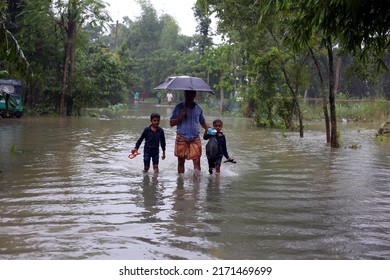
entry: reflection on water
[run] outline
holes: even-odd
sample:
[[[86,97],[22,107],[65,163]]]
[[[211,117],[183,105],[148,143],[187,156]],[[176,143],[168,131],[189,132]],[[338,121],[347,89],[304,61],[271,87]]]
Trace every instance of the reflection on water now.
[[[227,163],[222,165],[222,176],[208,175],[206,158],[202,159],[202,178],[194,179],[191,172],[192,162],[186,162],[186,173],[183,177],[176,174],[177,162],[173,154],[175,129],[169,127],[168,121],[172,108],[141,105],[124,114],[105,114],[98,118],[44,118],[24,117],[20,119],[5,119],[0,121],[0,216],[0,259],[390,259],[390,191],[389,187],[390,143],[378,143],[373,140],[377,125],[345,125],[340,127],[343,149],[332,150],[324,144],[323,124],[311,124],[302,140],[299,135],[266,129],[253,128],[247,119],[222,117],[230,155],[237,159],[237,164]],[[162,115],[161,125],[165,130],[167,141],[167,159],[160,162],[160,173],[142,174],[142,156],[129,160],[127,156],[145,126],[149,125],[149,116],[155,110]],[[362,148],[355,150],[347,147],[358,142]]]

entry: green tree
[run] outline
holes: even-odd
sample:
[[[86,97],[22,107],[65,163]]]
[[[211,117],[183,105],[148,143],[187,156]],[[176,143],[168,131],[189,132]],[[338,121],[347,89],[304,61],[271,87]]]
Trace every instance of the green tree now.
[[[21,74],[25,73],[29,65],[23,51],[13,33],[9,31],[6,25],[11,21],[7,18],[8,12],[8,7],[5,2],[1,1],[0,4],[0,70],[3,76],[6,76],[13,72]]]
[[[289,12],[294,12],[295,17],[291,21],[290,30],[287,34],[297,46],[302,45],[309,45],[314,36],[319,36],[326,48],[328,53],[329,89],[330,120],[331,124],[331,147],[338,147],[337,126],[335,100],[335,77],[334,54],[333,50],[336,41],[340,46],[341,50],[349,53],[359,58],[361,62],[365,63],[370,56],[376,58],[378,65],[384,67],[382,59],[384,53],[388,52],[388,47],[390,43],[389,31],[390,21],[390,14],[388,13],[389,3],[383,0],[377,1],[348,1],[344,0],[330,1],[332,0],[320,1],[313,0],[305,1],[293,1],[286,0],[282,1],[270,1],[269,12],[271,13],[276,6],[278,10]]]
[[[65,101],[67,96],[70,100],[70,104],[72,101],[73,95],[68,93],[73,91],[67,87],[72,84],[75,68],[76,52],[78,33],[87,24],[102,24],[110,18],[104,10],[105,6],[104,2],[100,0],[73,0],[69,1],[59,0],[53,1],[37,0],[34,7],[30,11],[30,17],[33,23],[38,17],[44,17],[48,15],[55,26],[59,29],[63,46],[63,56],[62,69],[61,88],[59,112],[62,116],[65,112]],[[68,110],[72,110],[69,106]]]
[[[388,53],[390,17],[388,11],[389,1],[358,1],[334,0],[320,1],[316,0],[302,1],[280,0],[262,1],[234,0],[198,0],[197,5],[215,12],[219,20],[219,29],[228,34],[232,32],[238,32],[244,41],[248,67],[252,56],[256,56],[256,52],[253,47],[257,37],[263,36],[264,45],[257,44],[257,48],[262,49],[269,42],[261,31],[265,29],[271,34],[279,49],[284,55],[290,51],[292,56],[281,65],[285,82],[292,94],[293,104],[297,104],[296,99],[299,88],[288,85],[293,80],[296,86],[300,84],[296,78],[291,79],[295,73],[285,71],[292,67],[287,67],[291,61],[305,61],[305,52],[310,53],[313,58],[313,51],[314,43],[320,40],[327,53],[327,68],[330,115],[330,137],[331,147],[338,147],[335,99],[336,76],[334,48],[339,45],[340,53],[348,53],[359,59],[361,63],[365,63],[372,58],[376,59],[378,67],[384,68],[382,61],[383,55]],[[249,79],[249,85],[253,87],[255,79]],[[316,64],[319,70],[318,59]],[[324,115],[326,107],[324,104]]]
[[[160,38],[160,42],[159,44],[160,48],[173,50],[177,49],[178,43],[179,31],[179,27],[178,25],[172,16],[164,14],[161,18],[162,28]]]
[[[29,59],[30,64],[34,75],[25,77],[24,76],[25,102],[32,109],[44,112],[54,110],[59,108],[59,100],[61,84],[61,68],[63,55],[61,34],[59,29],[53,22],[49,15],[50,7],[49,3],[46,3],[47,13],[37,13],[36,3],[26,0],[22,6],[22,11],[16,18],[16,23],[19,31],[15,34],[23,47],[26,55]],[[45,9],[41,6],[41,11]]]
[[[206,12],[207,11],[198,5],[195,5],[193,8],[195,18],[198,23],[196,30],[199,34],[198,38],[199,46],[199,52],[202,57],[205,53],[205,50],[213,44],[212,40],[210,36],[210,32],[211,20],[209,14]]]
[[[176,22],[171,16],[164,14],[159,17],[153,6],[147,1],[139,1],[142,9],[142,14],[136,21],[130,22],[124,36],[124,39],[119,51],[121,58],[126,60],[129,64],[124,66],[128,69],[131,69],[133,76],[131,90],[135,91],[139,90],[151,92],[154,86],[168,76],[177,74],[183,75],[195,69],[188,70],[192,62],[191,50],[193,43],[190,37],[184,36],[179,34],[179,27]]]
[[[220,1],[216,0],[211,1],[198,1],[197,5],[206,4],[206,8],[210,7],[220,20],[218,27],[230,40],[234,40],[234,44],[241,45],[243,61],[242,69],[245,67],[248,80],[245,91],[251,101],[247,103],[249,106],[250,110],[257,111],[261,108],[266,109],[268,122],[271,126],[275,123],[270,121],[272,114],[282,114],[283,120],[289,115],[289,120],[284,123],[293,130],[293,115],[298,114],[300,125],[300,133],[303,137],[303,129],[302,118],[298,99],[300,87],[304,82],[304,71],[295,71],[298,69],[304,69],[300,58],[290,50],[287,45],[282,44],[283,35],[288,23],[288,18],[281,13],[267,14],[262,13],[264,6],[264,1],[231,0]],[[272,68],[278,72],[278,74],[256,73],[255,70],[267,71],[268,65],[260,66],[259,63],[269,63],[267,58],[271,53],[276,58],[279,64],[273,64]],[[275,96],[279,94],[283,98],[283,102],[276,104],[277,100],[272,97],[272,93]],[[276,87],[272,77],[279,77],[282,83]],[[282,104],[286,105],[287,113],[279,109]],[[272,92],[264,92],[274,87],[278,90]],[[255,117],[261,119],[261,113],[257,112]],[[264,108],[261,104],[268,103]],[[280,107],[274,111],[274,106]],[[264,81],[264,77],[271,79]],[[269,102],[264,102],[266,97]],[[256,87],[257,89],[252,89],[249,87]],[[258,78],[262,76],[263,80]]]
[[[77,114],[80,115],[80,109],[84,107],[106,107],[109,105],[114,105],[120,103],[125,103],[127,95],[125,71],[118,54],[111,52],[108,48],[97,45],[92,45],[87,52],[79,52],[78,55],[79,58],[75,68],[75,74],[79,78],[75,79],[74,88],[79,94],[74,99],[74,106]]]
[[[214,77],[218,77],[217,82],[214,84],[216,88],[220,90],[220,112],[223,113],[224,109],[225,91],[232,92],[234,88],[234,73],[233,65],[234,67],[233,58],[233,48],[230,44],[226,44],[213,48],[207,48],[205,53],[202,58],[203,63],[208,72]],[[234,98],[234,94],[232,94],[230,98]]]
[[[324,78],[321,69],[320,63],[318,58],[314,50],[314,46],[308,46],[308,49],[311,57],[313,61],[320,85],[320,89],[322,100],[322,107],[324,115],[325,126],[326,132],[326,139],[327,143],[330,143],[331,139],[330,125],[330,121],[327,103],[327,99],[326,96]]]

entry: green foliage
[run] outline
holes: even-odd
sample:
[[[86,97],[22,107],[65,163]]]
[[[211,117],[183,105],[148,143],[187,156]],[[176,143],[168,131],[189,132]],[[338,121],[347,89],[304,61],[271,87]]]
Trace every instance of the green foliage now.
[[[389,17],[384,0],[374,1],[310,1],[198,0],[194,13],[198,22],[198,34],[192,37],[184,36],[179,33],[180,27],[171,15],[157,13],[149,1],[140,1],[142,12],[141,16],[133,21],[126,17],[121,23],[109,25],[106,32],[102,24],[108,22],[108,16],[103,12],[104,4],[101,0],[54,1],[38,0],[34,1],[7,1],[16,4],[8,8],[0,0],[0,71],[3,75],[22,78],[28,106],[41,114],[59,111],[64,71],[69,74],[74,70],[73,79],[68,79],[66,85],[66,100],[77,116],[83,107],[105,107],[125,103],[130,91],[145,91],[153,95],[153,87],[169,75],[187,75],[204,77],[216,91],[216,98],[224,97],[220,93],[229,95],[230,100],[224,100],[218,104],[228,104],[239,98],[243,115],[253,117],[258,125],[274,127],[288,127],[299,112],[297,103],[305,89],[314,97],[319,97],[321,92],[316,70],[308,58],[308,47],[312,48],[320,63],[319,68],[326,80],[328,74],[327,53],[323,43],[330,39],[339,44],[339,49],[334,51],[341,59],[339,90],[347,98],[380,95],[385,96],[390,74],[378,77],[376,70],[379,55],[387,54],[388,36]],[[340,104],[338,117],[370,116],[371,109],[361,105],[353,107]],[[218,19],[218,31],[222,32],[223,44],[213,46],[210,36],[210,17],[213,13]],[[74,65],[73,57],[64,65],[67,51],[65,47],[70,39],[78,43],[69,45],[75,48]],[[35,75],[26,76],[23,55],[29,58],[30,68]],[[74,22],[77,26],[77,34],[73,38],[67,32]],[[389,110],[378,105],[377,110],[382,115],[387,116]],[[305,117],[313,115],[310,108],[304,108]],[[379,33],[373,36],[374,30]]]
[[[119,111],[127,110],[128,108],[127,104],[121,103],[117,103],[119,104],[111,105],[108,107],[109,109],[116,112]]]
[[[1,70],[0,73],[0,79],[9,78],[9,74],[7,70]]]
[[[350,121],[369,121],[387,118],[390,114],[390,107],[389,103],[384,100],[378,100],[374,101],[368,100],[363,100],[361,101],[341,102],[337,104],[338,119],[340,120],[344,118]]]
[[[15,145],[11,145],[10,150],[11,154],[15,154],[16,152],[16,146]]]
[[[161,19],[161,20],[163,27],[161,30],[160,38],[160,42],[159,44],[160,48],[165,49],[172,50],[176,50],[178,46],[179,36],[179,27],[173,17],[169,15],[163,15]]]
[[[388,135],[382,135],[376,134],[375,140],[381,142],[390,142],[390,136]]]
[[[168,76],[177,75],[192,75],[196,73],[196,67],[192,66],[199,64],[199,58],[190,51],[192,44],[191,39],[185,36],[179,35],[179,27],[176,22],[171,16],[164,14],[158,17],[156,10],[147,1],[142,1],[142,13],[139,19],[134,22],[129,22],[127,29],[123,34],[124,38],[120,39],[122,42],[119,52],[121,58],[124,62],[124,66],[127,72],[132,75],[132,79],[127,83],[131,91],[139,91],[152,92],[153,87]]]
[[[124,67],[117,54],[113,53],[108,48],[100,48],[97,46],[90,49],[88,54],[78,53],[79,61],[76,65],[76,75],[77,79],[74,80],[73,88],[76,93],[74,99],[74,105],[77,110],[78,114],[80,114],[80,109],[84,107],[105,107],[110,104],[114,104],[121,103],[126,101],[127,93],[124,74]]]
[[[278,114],[285,118],[286,114],[286,108],[290,110],[290,127],[292,122],[292,117],[296,112],[301,119],[301,112],[298,101],[300,93],[299,89],[303,86],[307,87],[307,82],[313,80],[306,78],[308,74],[306,67],[305,49],[311,49],[321,41],[326,48],[328,59],[328,72],[330,113],[331,121],[331,147],[337,146],[336,137],[337,126],[334,99],[335,84],[333,42],[339,43],[341,50],[356,56],[364,63],[370,55],[377,60],[387,53],[390,40],[388,34],[390,23],[390,18],[387,5],[382,1],[350,1],[334,0],[321,1],[315,0],[293,1],[289,0],[275,1],[221,0],[197,0],[197,6],[215,12],[220,20],[219,29],[230,35],[238,32],[241,40],[236,42],[242,45],[245,50],[245,66],[247,70],[248,87],[258,87],[256,91],[248,90],[244,91],[243,98],[247,98],[247,108],[258,116],[261,103],[269,104],[273,97],[267,98],[267,102],[258,102],[256,95],[246,95],[252,92],[262,93],[266,87],[258,85],[258,73],[250,62],[257,61],[263,55],[264,51],[276,47],[278,51],[279,70],[283,72],[281,82],[276,89],[271,92],[275,95],[281,94],[282,98],[287,98],[290,94],[293,103],[283,102]],[[272,106],[268,105],[265,112],[268,112],[268,124],[271,119]],[[320,78],[320,66],[316,62],[316,70]],[[324,93],[324,87],[321,81],[321,92]],[[266,40],[269,35],[271,40]],[[362,70],[360,74],[366,74]]]
[[[12,154],[16,154],[18,153],[23,155],[27,152],[23,149],[18,150],[16,146],[13,144],[12,144],[10,148],[10,153]]]
[[[336,146],[333,148],[340,148],[341,144],[340,139],[341,134],[339,130],[337,130],[336,133]]]
[[[351,149],[356,150],[361,148],[361,145],[358,143],[353,143],[349,145],[348,146],[348,148]],[[344,147],[346,148],[347,148],[347,147]]]
[[[6,6],[4,2],[0,2],[0,67],[1,75],[5,76],[9,73],[16,72],[14,73],[26,74],[29,67],[29,64],[25,56],[23,51],[14,35],[7,29],[6,24]]]
[[[19,20],[20,25],[36,28],[36,32],[31,32],[31,30],[26,28],[22,29],[21,33],[24,33],[26,42],[30,44],[30,50],[34,58],[35,66],[39,70],[37,78],[31,80],[31,87],[44,87],[49,84],[49,90],[42,99],[43,103],[47,94],[51,94],[50,101],[55,104],[55,107],[60,109],[60,114],[64,114],[65,100],[67,107],[68,114],[72,112],[76,92],[73,86],[74,84],[75,65],[78,60],[76,54],[76,50],[83,47],[85,33],[83,27],[101,25],[110,18],[103,9],[105,6],[103,2],[99,0],[71,1],[54,1],[38,0],[33,3],[30,1],[25,1],[24,10]],[[41,56],[36,57],[37,53],[37,49],[41,52]],[[32,96],[29,100],[36,99]]]
[[[210,17],[205,9],[199,6],[195,5],[194,10],[194,15],[197,20],[198,24],[197,29],[199,32],[199,41],[198,39],[199,47],[199,52],[202,57],[205,53],[206,48],[208,48],[212,46],[212,40],[210,37],[210,29],[211,21]]]
[[[234,59],[233,46],[229,44],[225,44],[223,45],[206,49],[201,59],[201,63],[203,67],[207,70],[208,76],[213,80],[214,88],[219,89],[223,92],[225,91],[232,92],[234,88],[234,75],[232,75],[234,70]],[[221,96],[221,102],[224,102],[224,96]],[[235,95],[231,94],[231,99]]]
[[[390,16],[388,12],[388,1],[384,0],[372,1],[356,1],[328,0],[324,1],[310,0],[293,1],[289,0],[284,0],[280,1],[269,1],[267,7],[267,13],[273,13],[275,9],[291,14],[294,14],[286,33],[294,46],[301,47],[312,43],[315,35],[320,35],[323,39],[332,38],[336,38],[343,53],[350,53],[364,63],[373,58],[376,62],[377,67],[386,67],[382,60],[384,54],[388,53],[388,47],[390,43],[390,38],[388,34],[390,23]]]
[[[281,60],[286,59],[286,55],[281,53],[278,48],[274,47],[262,52],[257,52],[256,56],[253,56],[254,62],[250,58],[248,65],[251,65],[250,71],[248,72],[251,77],[253,76],[249,85],[250,89],[256,89],[247,91],[249,94],[243,97],[252,107],[250,110],[253,110],[256,123],[261,126],[284,128],[289,128],[292,111],[295,113],[291,95],[286,84],[283,82],[284,80],[283,70],[280,63]]]

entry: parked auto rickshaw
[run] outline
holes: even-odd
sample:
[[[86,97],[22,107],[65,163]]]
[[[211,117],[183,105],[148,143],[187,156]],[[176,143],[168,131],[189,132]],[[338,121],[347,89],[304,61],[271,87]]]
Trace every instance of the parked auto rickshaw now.
[[[23,112],[22,88],[22,84],[20,80],[10,79],[0,79],[0,116],[5,117],[15,117],[19,118],[22,116]]]

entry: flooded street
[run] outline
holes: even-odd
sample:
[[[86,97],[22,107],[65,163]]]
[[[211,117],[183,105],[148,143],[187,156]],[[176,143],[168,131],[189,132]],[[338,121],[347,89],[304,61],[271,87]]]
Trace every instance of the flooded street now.
[[[202,172],[200,180],[192,177],[192,162],[186,161],[186,174],[182,177],[177,176],[177,160],[173,154],[175,129],[168,126],[172,107],[139,104],[127,112],[117,113],[102,112],[99,117],[62,118],[50,117],[26,117],[0,120],[0,259],[254,259],[390,259],[390,142],[375,142],[375,133],[380,124],[340,124],[342,148],[335,150],[326,146],[323,122],[308,124],[303,140],[295,133],[253,127],[249,119],[222,116],[229,154],[237,160],[237,164],[227,163],[222,165],[220,177],[208,174],[206,156],[202,157]],[[149,116],[154,110],[163,116],[160,125],[165,131],[167,142],[167,158],[160,161],[160,172],[144,174],[142,156],[131,160],[127,157],[144,128],[149,125]],[[206,119],[211,124],[214,117],[206,111]],[[358,150],[348,147],[358,143]]]

